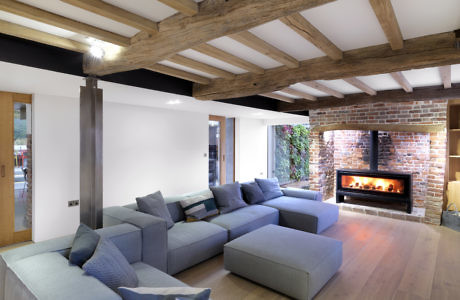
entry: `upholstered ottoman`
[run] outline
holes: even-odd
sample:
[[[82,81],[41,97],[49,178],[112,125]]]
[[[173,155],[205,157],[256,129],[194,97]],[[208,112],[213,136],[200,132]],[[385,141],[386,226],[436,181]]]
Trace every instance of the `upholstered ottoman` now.
[[[275,225],[268,225],[246,234],[224,245],[224,264],[226,269],[236,274],[263,285],[297,299],[311,299],[338,270],[342,263],[342,242],[337,240],[289,228],[282,227]]]

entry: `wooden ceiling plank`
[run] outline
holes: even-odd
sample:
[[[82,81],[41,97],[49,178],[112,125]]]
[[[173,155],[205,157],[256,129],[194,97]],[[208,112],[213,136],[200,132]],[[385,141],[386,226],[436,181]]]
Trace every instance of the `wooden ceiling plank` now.
[[[393,50],[402,49],[404,46],[404,42],[398,22],[392,5],[390,0],[369,0],[369,1],[380,24]]]
[[[2,10],[19,16],[31,19],[67,30],[85,35],[108,42],[121,46],[130,46],[130,39],[126,37],[89,25],[43,10],[33,6],[16,1],[8,0],[0,0],[0,10]]]
[[[290,14],[322,5],[337,0],[241,0],[237,1],[219,0],[203,0],[199,6],[199,12],[190,18],[181,14],[176,14],[164,20],[159,23],[159,32],[146,39],[141,40],[133,44],[125,51],[119,55],[117,59],[107,60],[91,61],[84,65],[84,73],[95,75],[103,75],[143,68],[166,59],[172,55],[191,48],[214,39],[250,29],[257,26]]]
[[[447,89],[452,87],[451,72],[451,67],[450,65],[448,66],[443,66],[439,67],[440,74],[443,84],[444,88]]]
[[[344,95],[341,93],[318,82],[314,81],[307,81],[305,82],[301,82],[301,84],[315,89],[325,93],[329,95],[331,95],[337,98],[344,98]]]
[[[240,58],[222,50],[205,43],[194,47],[192,49],[201,53],[222,61],[245,70],[258,74],[264,74],[264,69],[258,66]]]
[[[116,21],[135,28],[145,31],[149,31],[158,32],[158,26],[156,22],[140,16],[128,11],[121,8],[108,3],[101,0],[60,0],[66,3],[80,8],[102,16]]]
[[[316,101],[317,99],[316,97],[307,93],[293,89],[293,88],[288,87],[283,89],[280,91],[294,96],[300,97],[306,100],[312,101]]]
[[[319,101],[300,104],[290,104],[282,103],[278,104],[278,110],[282,112],[311,110],[324,108],[337,107],[343,107],[355,105],[378,103],[395,103],[411,101],[425,101],[447,99],[460,99],[460,84],[453,84],[452,89],[444,89],[444,87],[439,85],[435,86],[415,88],[413,93],[407,93],[401,89],[380,91],[377,95],[373,96],[365,94],[352,94],[346,95],[344,99],[338,99],[334,97],[321,97]]]
[[[186,57],[181,55],[175,55],[167,59],[168,61],[188,67],[197,70],[213,75],[219,77],[227,79],[233,79],[235,78],[235,74],[206,64]]]
[[[1,20],[0,21],[0,33],[1,33],[33,41],[73,51],[84,53],[88,52],[90,47],[89,45],[82,43],[58,36],[26,27],[16,24]]]
[[[187,16],[192,16],[197,14],[199,10],[199,8],[198,3],[192,0],[157,0],[160,2],[174,9]]]
[[[348,78],[344,78],[343,80],[349,84],[359,89],[365,93],[372,96],[377,94],[377,92],[372,88],[368,85],[366,84],[362,81],[355,77],[352,77]]]
[[[273,93],[263,93],[258,95],[273,99],[288,103],[294,103],[296,102],[295,99],[290,98],[285,96]]]
[[[343,54],[341,50],[308,21],[299,13],[295,13],[291,15],[279,19],[281,21],[318,48],[333,60],[340,60],[343,58]]]
[[[156,72],[179,78],[190,81],[202,84],[208,84],[212,81],[210,79],[202,76],[181,70],[167,66],[159,64],[155,64],[155,65],[145,68],[147,69]]]
[[[251,33],[248,31],[245,31],[230,35],[229,37],[248,47],[249,47],[285,65],[290,68],[295,68],[299,67],[299,63],[296,59],[275,47]]]
[[[390,74],[395,81],[408,93],[412,92],[413,90],[412,86],[410,84],[406,78],[402,73],[403,72],[392,72]]]
[[[207,86],[195,85],[193,95],[196,98],[212,100],[242,97],[279,90],[299,82],[317,80],[332,80],[352,77],[382,74],[406,70],[460,64],[460,52],[455,46],[455,32],[448,32],[406,40],[404,49],[394,51],[386,44],[357,49],[344,52],[344,57],[340,62],[336,62],[327,57],[321,57],[302,61],[299,68],[291,69],[284,67],[280,67],[266,70],[264,74],[260,75],[251,73],[237,75],[235,79],[230,81],[220,79],[214,80]]]

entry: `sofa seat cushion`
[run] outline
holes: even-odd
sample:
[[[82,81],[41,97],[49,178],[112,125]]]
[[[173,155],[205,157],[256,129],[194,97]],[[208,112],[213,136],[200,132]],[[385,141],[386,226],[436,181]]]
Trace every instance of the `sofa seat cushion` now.
[[[208,220],[213,224],[218,225],[228,230],[228,239],[232,240],[244,234],[266,225],[271,224],[278,224],[278,210],[267,206],[257,205],[251,205],[246,207],[238,209],[232,212],[214,217]]]
[[[135,271],[139,281],[138,286],[141,287],[183,287],[188,285],[171,276],[151,266],[141,262],[136,262],[138,263],[131,264]]]
[[[279,225],[314,233],[320,233],[335,223],[338,219],[339,210],[337,205],[316,201],[292,197],[283,196],[262,203],[263,205],[278,209],[280,214],[279,219]]]
[[[227,241],[227,230],[217,225],[203,221],[195,222],[177,222],[175,226],[168,230],[168,274],[175,274],[181,271],[216,255],[223,251],[223,246]]]
[[[9,266],[11,271],[8,276],[16,276],[33,295],[38,299],[64,299],[69,300],[76,299],[120,299],[120,297],[108,287],[92,276],[85,275],[83,270],[79,266],[70,265],[68,260],[58,252],[46,252],[40,254],[28,257],[18,261]],[[5,290],[5,295],[15,299],[18,291],[14,287],[14,282],[20,282],[9,280]]]

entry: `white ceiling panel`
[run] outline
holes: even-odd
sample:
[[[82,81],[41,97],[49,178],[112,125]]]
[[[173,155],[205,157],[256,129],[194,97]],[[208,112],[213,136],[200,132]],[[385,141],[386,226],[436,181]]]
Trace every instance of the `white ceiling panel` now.
[[[359,89],[351,85],[340,79],[338,80],[320,80],[316,81],[326,86],[343,94],[345,94],[362,93],[363,92]]]
[[[412,87],[430,86],[441,85],[442,83],[441,76],[440,78],[439,68],[435,67],[437,68],[433,68],[415,69],[402,72]]]
[[[404,39],[408,39],[421,36],[452,31],[460,28],[460,0],[391,0]]]
[[[169,17],[177,13],[176,10],[156,0],[128,0],[130,1],[122,0],[103,0],[106,2],[114,5],[136,14],[143,17],[150,19],[157,22]]]
[[[365,83],[375,90],[377,91],[384,90],[389,90],[402,89],[400,85],[388,74],[378,74],[380,75],[363,76],[357,77],[357,78]]]
[[[301,98],[290,94],[279,91],[276,91],[273,93],[277,94],[290,98],[295,99],[299,99]]]
[[[286,25],[279,20],[275,20],[253,28],[249,31],[270,44],[295,58],[300,61],[322,56],[326,55],[325,54]]]
[[[304,11],[301,14],[314,26],[319,30],[338,47],[343,51],[360,48],[368,46],[387,43],[387,40],[369,3],[368,0],[341,0]]]
[[[230,38],[226,37],[220,37],[222,38],[215,39],[207,43],[213,46],[246,60],[263,68],[268,69],[278,67],[283,65],[280,63],[236,41]]]
[[[196,51],[189,49],[184,51],[180,52],[180,54],[191,59],[219,68],[228,71],[232,73],[237,74],[247,73],[247,71],[234,66],[216,59],[212,57],[208,56]]]
[[[460,83],[460,64],[456,64],[458,65],[452,65],[451,68],[451,73],[452,83]]]
[[[204,72],[203,72],[190,68],[164,60],[164,61],[159,62],[159,64],[165,65],[173,68],[185,71],[191,73],[213,79],[218,77]]]
[[[30,5],[34,6],[53,13],[72,19],[119,34],[127,37],[131,37],[140,31],[139,30],[117,22],[112,20],[90,12],[65,3],[58,0],[21,0],[20,2],[26,3]]]
[[[309,94],[314,96],[319,97],[328,96],[328,94],[322,92],[312,88],[304,85],[300,83],[296,83],[298,84],[291,85],[290,87],[295,89]]]

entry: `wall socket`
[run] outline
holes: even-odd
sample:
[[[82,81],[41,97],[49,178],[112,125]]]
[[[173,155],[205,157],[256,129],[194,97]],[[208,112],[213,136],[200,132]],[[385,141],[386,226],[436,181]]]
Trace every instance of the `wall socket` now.
[[[68,202],[68,207],[72,207],[80,205],[79,204],[79,200],[71,200],[69,201]]]

